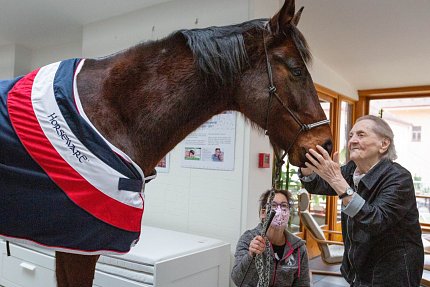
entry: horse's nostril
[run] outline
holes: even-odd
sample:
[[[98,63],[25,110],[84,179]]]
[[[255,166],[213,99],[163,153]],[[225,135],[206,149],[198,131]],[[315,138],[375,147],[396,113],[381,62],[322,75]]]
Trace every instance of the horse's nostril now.
[[[322,146],[325,150],[328,150],[326,151],[330,154],[332,153],[333,145],[331,140],[327,140]]]

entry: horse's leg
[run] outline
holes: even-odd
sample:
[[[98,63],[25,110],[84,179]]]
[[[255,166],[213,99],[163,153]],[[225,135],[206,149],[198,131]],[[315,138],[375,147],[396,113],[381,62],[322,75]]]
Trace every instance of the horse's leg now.
[[[82,255],[66,253],[56,251],[56,267],[57,287],[91,287],[93,283],[95,268],[96,263],[100,255]]]

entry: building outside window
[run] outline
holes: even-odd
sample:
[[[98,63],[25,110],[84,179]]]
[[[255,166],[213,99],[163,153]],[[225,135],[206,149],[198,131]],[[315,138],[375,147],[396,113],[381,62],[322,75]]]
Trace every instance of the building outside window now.
[[[412,126],[412,142],[421,142],[421,126]]]
[[[420,98],[411,98],[389,99],[370,100],[369,110],[370,114],[377,115],[379,110],[383,108],[383,117],[390,125],[394,133],[394,140],[398,157],[396,161],[409,170],[412,174],[417,200],[417,205],[420,215],[420,223],[430,224],[430,174],[428,171],[428,164],[430,160],[430,155],[427,150],[430,144],[430,136],[423,131],[430,130],[430,97],[422,97]]]

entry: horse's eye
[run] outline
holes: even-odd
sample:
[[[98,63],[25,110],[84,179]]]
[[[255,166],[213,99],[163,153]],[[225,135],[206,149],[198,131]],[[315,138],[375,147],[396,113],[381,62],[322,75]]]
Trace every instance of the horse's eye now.
[[[296,68],[292,69],[292,74],[297,77],[301,76],[302,74],[302,70],[299,68]]]

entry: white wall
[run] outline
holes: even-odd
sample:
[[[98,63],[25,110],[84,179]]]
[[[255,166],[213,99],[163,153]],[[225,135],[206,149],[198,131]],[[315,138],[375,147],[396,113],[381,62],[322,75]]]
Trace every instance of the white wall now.
[[[42,66],[65,59],[74,58],[78,58],[82,57],[82,39],[75,39],[75,40],[65,44],[60,45],[56,45],[44,47],[40,49],[32,51],[31,60],[31,67],[30,71]]]
[[[31,50],[28,49],[24,47],[17,45],[15,47],[15,57],[14,74],[15,76],[24,75],[30,70],[31,54]]]
[[[110,54],[143,41],[160,39],[177,30],[181,29],[198,28],[216,25],[225,25],[235,23],[239,23],[248,20],[248,0],[238,0],[232,1],[224,0],[214,1],[183,0],[169,2],[154,6],[122,16],[84,26],[83,37],[83,56],[88,57],[95,57]]]
[[[313,56],[313,60],[310,66],[308,67],[314,82],[337,92],[353,100],[358,100],[358,94],[356,89],[340,75],[334,70],[323,62],[317,57]]]
[[[0,47],[0,79],[6,79],[13,78],[14,76],[15,54],[15,45],[6,45]]]

